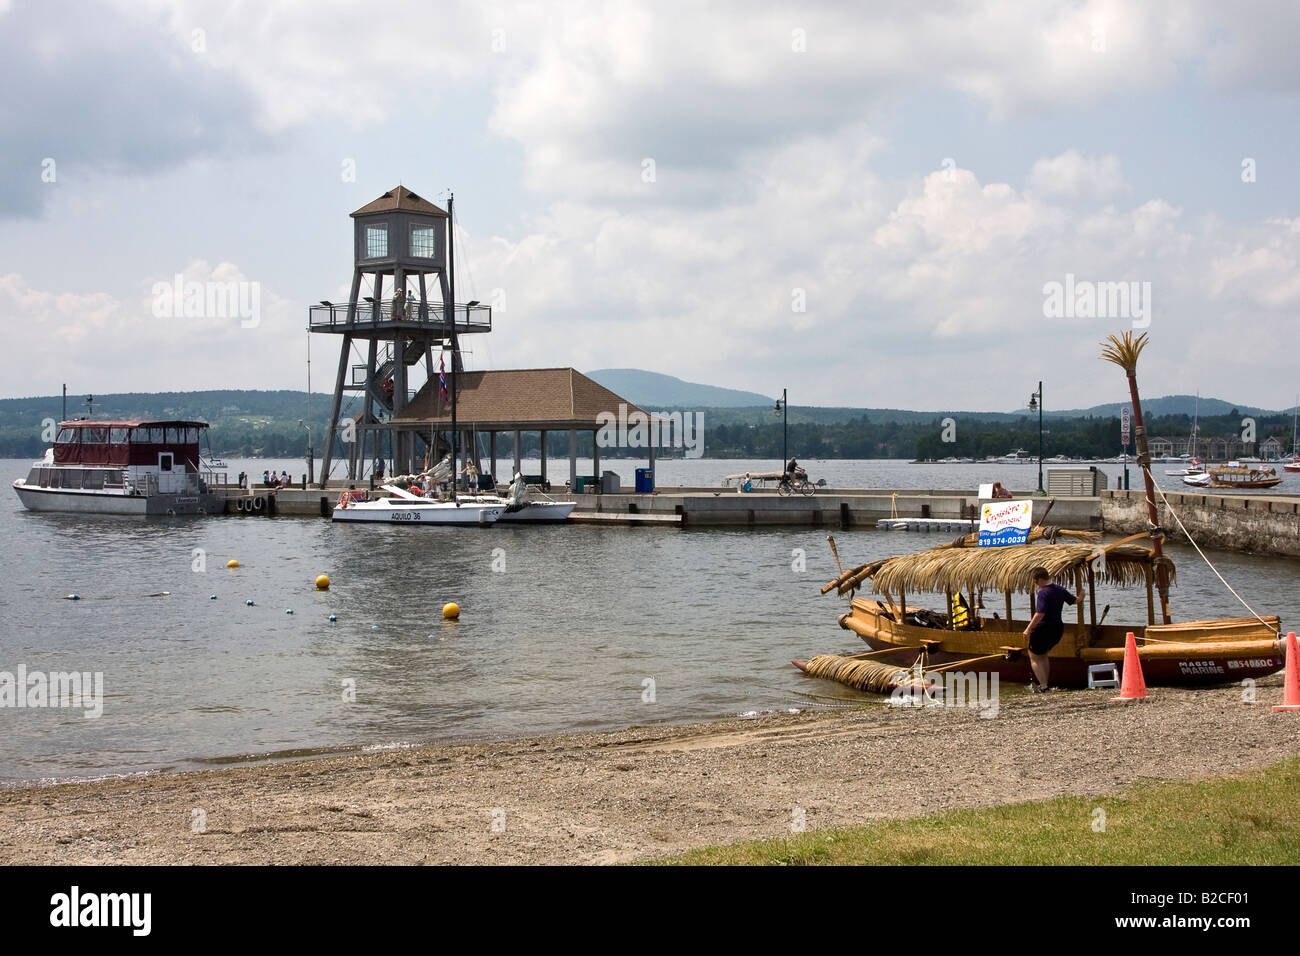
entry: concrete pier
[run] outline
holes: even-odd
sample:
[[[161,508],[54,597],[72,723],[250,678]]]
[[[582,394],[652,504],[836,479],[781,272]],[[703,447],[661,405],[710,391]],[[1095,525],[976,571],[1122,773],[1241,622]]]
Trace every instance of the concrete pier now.
[[[583,494],[572,496],[578,503],[577,512],[649,514],[679,514],[685,527],[724,526],[797,525],[848,527],[858,526],[877,527],[883,519],[941,519],[961,524],[964,530],[972,518],[977,518],[980,500],[976,492],[911,490],[899,492],[819,489],[815,495],[782,497],[774,493],[738,493],[733,489],[701,488],[664,491],[653,494],[636,494],[626,490],[618,494]],[[1057,498],[1048,519],[1051,524],[1074,530],[1102,530],[1102,521],[1098,498]],[[1046,499],[1036,499],[1045,507]]]
[[[787,526],[862,527],[953,534],[968,531],[982,501],[975,492],[916,489],[893,491],[854,489],[819,489],[816,495],[783,497],[769,492],[737,493],[734,488],[703,487],[666,490],[641,495],[626,487],[618,493],[565,495],[561,488],[552,495],[579,503],[570,520],[581,523],[672,528]],[[1169,501],[1201,547],[1300,558],[1300,497],[1238,493],[1219,494],[1166,492]],[[1047,523],[1072,530],[1095,530],[1118,536],[1147,529],[1145,496],[1143,491],[1107,490],[1099,497],[1057,497]],[[228,496],[226,514],[241,516],[269,515],[328,518],[347,481],[333,481],[328,489],[296,486],[273,490],[257,487],[242,493],[246,510],[236,510],[241,491],[233,487],[220,489]],[[1161,502],[1160,521],[1172,540],[1187,540]],[[270,493],[274,500],[255,510],[250,501]],[[1036,519],[1050,499],[1036,498]]]
[[[1300,497],[1246,493],[1203,493],[1165,492],[1164,499],[1157,495],[1158,520],[1172,541],[1187,541],[1186,536],[1170,513],[1170,505],[1200,547],[1300,558]],[[1099,499],[1104,526],[1107,532],[1122,535],[1147,530],[1148,518],[1145,492],[1137,490],[1107,490]]]

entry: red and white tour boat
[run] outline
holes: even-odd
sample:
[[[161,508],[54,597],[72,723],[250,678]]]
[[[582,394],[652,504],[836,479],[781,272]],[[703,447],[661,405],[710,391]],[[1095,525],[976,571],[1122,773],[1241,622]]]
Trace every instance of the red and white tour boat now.
[[[214,490],[220,476],[202,465],[199,440],[209,425],[199,421],[101,421],[79,420],[61,422],[53,447],[47,449],[43,460],[33,463],[27,478],[13,481],[13,486],[24,506],[33,511],[146,515],[222,513],[225,499]]]

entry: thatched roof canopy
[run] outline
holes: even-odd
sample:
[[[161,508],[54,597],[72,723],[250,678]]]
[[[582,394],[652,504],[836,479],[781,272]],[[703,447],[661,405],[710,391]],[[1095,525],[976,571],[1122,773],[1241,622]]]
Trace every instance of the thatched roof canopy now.
[[[1122,587],[1145,585],[1147,572],[1153,565],[1153,553],[1148,548],[1132,545],[1116,547],[1105,553],[1105,573],[1101,572],[1098,546],[1072,543],[1033,544],[983,548],[962,548],[940,547],[913,554],[884,559],[866,567],[860,577],[871,578],[876,593],[941,593],[948,589],[955,591],[982,589],[1029,593],[1032,588],[1031,574],[1034,568],[1042,566],[1054,577],[1069,581],[1076,570],[1084,569],[1091,563],[1097,573],[1096,581]],[[1173,565],[1168,565],[1172,579]]]

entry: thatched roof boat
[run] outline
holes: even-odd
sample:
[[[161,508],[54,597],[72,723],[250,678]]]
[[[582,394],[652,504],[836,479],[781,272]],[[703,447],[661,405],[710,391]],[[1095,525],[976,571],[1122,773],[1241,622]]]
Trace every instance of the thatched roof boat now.
[[[841,626],[858,634],[874,650],[851,658],[829,655],[794,663],[805,671],[865,689],[888,689],[909,679],[896,668],[931,665],[930,673],[950,667],[994,672],[1011,680],[1029,681],[1031,674],[1024,631],[1033,612],[1033,568],[1042,567],[1077,596],[1086,582],[1087,618],[1083,599],[1077,602],[1076,622],[1066,621],[1063,639],[1048,653],[1052,683],[1070,686],[1087,684],[1090,665],[1122,662],[1126,633],[1135,633],[1143,672],[1148,684],[1222,683],[1270,675],[1285,666],[1278,616],[1262,616],[1173,623],[1169,606],[1169,587],[1174,579],[1174,564],[1163,554],[1155,485],[1136,378],[1136,365],[1148,338],[1130,331],[1107,338],[1100,357],[1125,370],[1131,402],[1137,458],[1146,489],[1149,530],[1103,547],[1088,544],[1098,536],[1035,526],[1025,544],[979,548],[976,534],[927,551],[875,561],[844,572],[821,589],[850,595],[850,611],[839,618]],[[1146,586],[1147,625],[1106,625],[1106,607],[1098,619],[1095,587],[1099,583],[1119,587]],[[948,612],[942,614],[906,604],[907,594],[944,593]],[[1004,592],[1005,614],[980,615],[982,591]],[[1023,619],[1013,617],[1013,598],[1017,594],[1028,595]],[[854,597],[868,581],[883,600]],[[1132,543],[1142,537],[1150,538],[1150,548]],[[1161,623],[1155,623],[1158,593]]]
[[[1280,670],[1285,662],[1278,616],[1156,624],[1154,585],[1161,568],[1172,582],[1176,573],[1171,559],[1127,538],[1104,547],[1072,540],[1058,541],[1051,529],[1043,529],[1033,542],[1016,546],[977,549],[962,540],[916,553],[877,560],[845,572],[821,589],[851,596],[850,610],[839,618],[840,626],[858,634],[872,649],[871,660],[897,668],[909,668],[922,656],[930,672],[948,665],[998,673],[1004,679],[1026,682],[1031,678],[1024,631],[1033,612],[1033,570],[1040,566],[1077,595],[1086,586],[1086,600],[1078,601],[1074,621],[1065,621],[1065,635],[1050,653],[1053,684],[1081,687],[1087,683],[1089,665],[1122,661],[1126,633],[1135,633],[1146,680],[1153,684],[1207,684],[1262,677]],[[1146,624],[1107,624],[1098,618],[1095,587],[1099,585],[1121,588],[1146,587],[1148,612]],[[947,607],[963,604],[968,608],[966,626],[958,628],[950,614],[906,603],[909,594],[944,594]],[[996,610],[981,614],[984,592],[1003,592],[1005,616]],[[812,670],[833,678],[853,670],[828,661]],[[879,598],[854,597],[867,583]]]

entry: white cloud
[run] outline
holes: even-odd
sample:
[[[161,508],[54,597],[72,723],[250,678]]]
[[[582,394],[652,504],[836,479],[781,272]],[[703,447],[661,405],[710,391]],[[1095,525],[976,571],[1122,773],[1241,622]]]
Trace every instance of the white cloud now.
[[[1086,157],[1071,148],[1058,156],[1038,160],[1033,166],[1028,179],[1028,187],[1042,196],[1065,198],[1076,197],[1102,199],[1112,197],[1126,186],[1119,158],[1112,154],[1099,157]]]
[[[139,296],[123,299],[107,292],[63,293],[33,287],[19,274],[0,275],[0,308],[16,353],[26,357],[6,378],[9,394],[52,394],[61,382],[75,383],[83,391],[149,391],[209,388],[287,388],[284,365],[305,363],[301,310],[258,283],[256,297],[259,309],[255,326],[229,304],[220,314],[186,315],[182,313],[159,317],[155,310],[155,283],[171,286],[176,275],[154,276],[139,282]],[[223,301],[229,283],[253,284],[235,264],[197,261],[178,267],[183,289],[191,284],[205,292],[205,306]],[[304,372],[288,378],[305,380]]]

